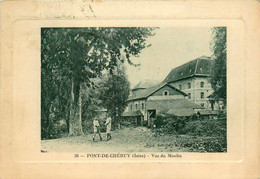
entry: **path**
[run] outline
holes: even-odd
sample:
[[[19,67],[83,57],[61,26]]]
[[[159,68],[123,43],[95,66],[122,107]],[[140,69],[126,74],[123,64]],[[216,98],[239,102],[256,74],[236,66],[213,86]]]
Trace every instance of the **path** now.
[[[42,146],[41,150],[48,152],[177,152],[184,151],[184,149],[178,149],[173,145],[174,141],[174,137],[162,137],[164,136],[156,137],[153,136],[151,130],[144,127],[128,127],[116,131],[112,131],[112,140],[106,142],[106,134],[102,132],[103,141],[99,141],[98,136],[96,136],[96,140],[94,143],[92,140],[92,134],[86,135],[88,136],[68,137],[59,139],[45,140],[40,141]]]

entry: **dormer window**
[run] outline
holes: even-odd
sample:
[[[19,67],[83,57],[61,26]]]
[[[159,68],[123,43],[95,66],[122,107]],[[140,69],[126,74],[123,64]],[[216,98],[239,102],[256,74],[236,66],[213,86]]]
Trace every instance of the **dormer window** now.
[[[167,90],[163,92],[164,97],[165,96],[169,96],[169,92]]]
[[[179,89],[182,90],[182,85],[179,85]]]

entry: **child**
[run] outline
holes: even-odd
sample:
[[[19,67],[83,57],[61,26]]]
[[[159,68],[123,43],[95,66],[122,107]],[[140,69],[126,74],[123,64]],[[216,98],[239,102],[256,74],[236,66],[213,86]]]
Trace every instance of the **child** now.
[[[102,141],[101,132],[100,134],[100,129],[99,120],[98,122],[97,118],[94,118],[93,122],[94,130],[93,141],[95,141],[95,137],[97,133],[98,135],[99,133],[100,141]]]
[[[106,120],[106,124],[105,122],[107,135],[107,140],[110,140],[112,138],[110,133],[111,131],[111,117],[108,117]]]

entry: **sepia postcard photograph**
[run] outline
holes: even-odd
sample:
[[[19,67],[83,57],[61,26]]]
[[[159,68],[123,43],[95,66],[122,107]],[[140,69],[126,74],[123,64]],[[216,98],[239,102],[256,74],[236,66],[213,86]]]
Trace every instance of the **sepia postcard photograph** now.
[[[84,28],[41,28],[41,152],[216,152],[227,152],[227,130],[226,99],[227,27],[86,27]]]
[[[93,2],[59,1],[55,2],[17,1],[1,3],[0,60],[0,97],[1,101],[0,146],[0,178],[151,178],[259,178],[259,99],[259,34],[260,3],[256,1],[162,1],[104,2],[99,0]]]

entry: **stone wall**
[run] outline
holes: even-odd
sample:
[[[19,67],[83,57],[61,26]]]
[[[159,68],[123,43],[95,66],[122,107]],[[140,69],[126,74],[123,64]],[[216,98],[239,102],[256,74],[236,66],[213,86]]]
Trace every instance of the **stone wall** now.
[[[213,93],[213,90],[209,81],[209,77],[191,77],[193,78],[189,78],[174,82],[170,83],[170,84],[186,93],[187,94],[189,95],[190,93],[190,98],[187,98],[194,102],[203,106],[207,109],[211,109],[211,107],[209,101],[207,97]],[[204,83],[203,87],[201,87],[201,82],[203,82]],[[205,94],[202,96],[201,92]],[[189,82],[190,84],[190,89],[189,86]],[[201,98],[202,97],[204,98]]]

